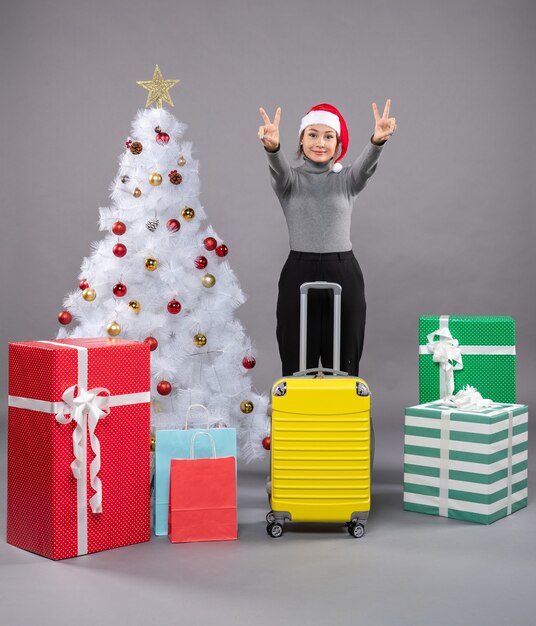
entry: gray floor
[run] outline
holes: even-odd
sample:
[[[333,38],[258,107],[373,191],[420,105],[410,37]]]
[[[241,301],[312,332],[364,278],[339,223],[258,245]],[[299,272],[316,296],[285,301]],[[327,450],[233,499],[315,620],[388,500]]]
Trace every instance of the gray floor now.
[[[153,538],[152,542],[54,563],[0,542],[0,624],[12,626],[36,624],[43,625],[183,625],[286,624],[331,625],[364,623],[379,625],[491,625],[498,624],[528,625],[536,623],[536,593],[534,589],[536,509],[533,505],[488,527],[402,511],[400,430],[377,431],[377,452],[373,482],[373,506],[364,539],[351,539],[343,527],[324,525],[288,525],[282,538],[272,540],[265,531],[267,506],[264,483],[267,468],[262,464],[239,473],[239,541],[231,542],[171,545],[166,537]],[[2,526],[5,530],[5,480],[2,484]],[[5,469],[5,439],[3,435],[1,455]]]

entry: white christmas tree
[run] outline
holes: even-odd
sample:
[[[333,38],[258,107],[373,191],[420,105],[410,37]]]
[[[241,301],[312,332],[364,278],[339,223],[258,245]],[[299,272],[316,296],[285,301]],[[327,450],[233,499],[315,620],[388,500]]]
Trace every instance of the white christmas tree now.
[[[226,426],[237,428],[240,456],[246,460],[262,456],[262,439],[268,435],[267,398],[253,391],[250,370],[255,364],[254,348],[234,312],[246,299],[227,259],[228,248],[206,221],[206,214],[200,202],[198,163],[192,156],[192,143],[181,140],[187,127],[161,106],[163,101],[173,105],[168,91],[177,81],[164,80],[157,65],[153,80],[138,82],[149,91],[146,107],[155,102],[156,106],[139,111],[132,125],[132,133],[119,160],[119,169],[111,188],[112,207],[100,208],[100,229],[108,234],[93,245],[91,255],[83,260],[80,275],[80,288],[67,295],[58,318],[61,324],[57,337],[79,337],[114,336],[148,342],[151,348],[152,431],[184,427],[188,408],[194,404],[204,405],[208,410],[210,427]],[[207,425],[206,412],[191,413],[199,419],[188,427]]]

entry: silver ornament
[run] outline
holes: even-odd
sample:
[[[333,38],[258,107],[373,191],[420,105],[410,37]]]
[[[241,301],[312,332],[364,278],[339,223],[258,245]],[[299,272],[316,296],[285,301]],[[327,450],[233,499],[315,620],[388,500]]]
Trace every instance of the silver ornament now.
[[[154,232],[155,232],[159,225],[159,219],[156,217],[150,219],[146,222],[146,226],[149,231]]]

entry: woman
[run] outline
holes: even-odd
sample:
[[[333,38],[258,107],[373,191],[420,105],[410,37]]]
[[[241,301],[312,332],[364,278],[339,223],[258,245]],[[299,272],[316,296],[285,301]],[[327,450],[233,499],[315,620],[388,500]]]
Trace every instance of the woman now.
[[[277,109],[272,123],[263,108],[259,108],[265,125],[260,125],[258,136],[264,145],[268,158],[273,187],[282,207],[288,226],[291,251],[281,273],[277,306],[277,337],[282,364],[282,376],[290,376],[299,369],[299,336],[300,284],[320,280],[339,283],[342,287],[341,326],[341,370],[357,377],[359,373],[359,363],[363,347],[366,310],[363,276],[353,252],[350,237],[351,210],[356,197],[376,169],[383,146],[396,129],[395,118],[389,117],[390,101],[388,99],[381,117],[376,104],[372,104],[375,121],[375,129],[370,141],[352,166],[342,167],[339,162],[346,153],[348,145],[348,131],[343,117],[336,108],[327,103],[313,106],[300,122],[298,154],[303,158],[300,166],[292,169],[280,150],[279,131],[281,108]],[[324,368],[333,366],[332,293],[325,290],[312,290],[309,295],[307,353],[307,368],[318,367],[319,358]]]

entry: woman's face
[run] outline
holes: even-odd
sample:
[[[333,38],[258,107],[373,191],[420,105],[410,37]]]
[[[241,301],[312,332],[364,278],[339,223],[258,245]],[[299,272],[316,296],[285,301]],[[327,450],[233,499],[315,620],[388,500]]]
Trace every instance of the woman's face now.
[[[301,144],[305,155],[309,159],[318,163],[326,163],[334,157],[337,145],[337,136],[335,131],[329,126],[322,124],[315,124],[305,128]]]

